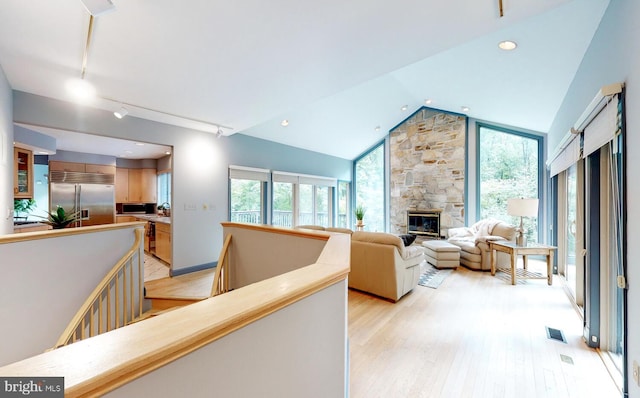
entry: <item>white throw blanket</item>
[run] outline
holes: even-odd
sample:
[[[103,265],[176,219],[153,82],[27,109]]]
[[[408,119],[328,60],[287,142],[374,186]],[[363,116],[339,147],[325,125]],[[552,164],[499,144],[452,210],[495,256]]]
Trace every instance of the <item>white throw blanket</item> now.
[[[501,221],[499,220],[490,218],[488,219],[481,220],[469,227],[452,228],[448,230],[448,238],[454,240],[460,240],[477,242],[478,238],[492,235],[493,228]]]

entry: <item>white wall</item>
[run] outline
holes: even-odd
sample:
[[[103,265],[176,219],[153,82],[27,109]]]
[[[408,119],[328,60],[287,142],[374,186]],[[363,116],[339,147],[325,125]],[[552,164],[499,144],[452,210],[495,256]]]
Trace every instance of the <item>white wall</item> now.
[[[232,397],[291,398],[304,397],[311,398],[344,397],[347,389],[346,366],[347,349],[346,334],[346,279],[238,330],[109,393],[105,397]]]
[[[38,233],[53,236],[49,238],[7,243],[13,236],[0,237],[0,275],[2,275],[2,286],[0,290],[0,320],[10,320],[0,322],[0,339],[3,343],[0,352],[0,366],[42,353],[53,346],[80,307],[98,284],[124,254],[131,248],[135,237],[134,230],[137,226],[125,226],[119,224],[117,229],[65,236],[56,236],[48,232]]]
[[[13,112],[12,99],[12,92],[3,70],[0,65],[0,235],[5,234],[13,233],[13,131],[12,116]]]
[[[604,16],[552,126],[550,133],[550,142],[549,151],[553,152],[564,135],[578,118],[602,86],[617,82],[624,82],[626,93],[626,132],[627,190],[626,194],[627,238],[628,325],[628,359],[627,364],[630,370],[634,360],[640,361],[640,291],[640,264],[636,261],[640,256],[640,247],[637,243],[640,239],[640,208],[636,205],[640,199],[640,186],[637,182],[637,174],[640,170],[640,45],[640,33],[640,3],[636,0],[616,0],[611,2]],[[640,397],[640,387],[633,380],[629,372],[629,397]]]

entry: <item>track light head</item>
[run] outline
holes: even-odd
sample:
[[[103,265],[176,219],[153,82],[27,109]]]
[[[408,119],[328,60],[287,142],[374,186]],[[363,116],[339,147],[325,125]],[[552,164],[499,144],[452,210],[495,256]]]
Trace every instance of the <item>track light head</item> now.
[[[216,137],[219,138],[224,135],[224,133],[221,127],[219,125],[216,133]]]
[[[114,116],[119,119],[121,119],[128,114],[128,110],[123,106],[121,106],[118,110],[114,111]]]

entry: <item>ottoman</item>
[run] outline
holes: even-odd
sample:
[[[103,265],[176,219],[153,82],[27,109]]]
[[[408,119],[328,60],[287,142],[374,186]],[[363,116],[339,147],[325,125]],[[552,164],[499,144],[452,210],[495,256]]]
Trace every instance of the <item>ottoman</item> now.
[[[443,240],[427,240],[422,242],[422,246],[424,247],[424,253],[426,257],[426,262],[438,269],[449,268],[457,268],[460,263],[460,247]]]

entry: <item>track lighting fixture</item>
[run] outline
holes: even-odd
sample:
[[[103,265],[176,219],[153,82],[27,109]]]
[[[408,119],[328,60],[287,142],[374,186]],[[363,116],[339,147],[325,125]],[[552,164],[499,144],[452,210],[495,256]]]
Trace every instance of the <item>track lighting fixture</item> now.
[[[118,110],[114,111],[114,116],[119,119],[121,119],[129,113],[127,109],[123,106],[121,106]]]
[[[223,136],[224,133],[221,127],[219,125],[216,133],[216,137],[219,138],[222,136]]]

